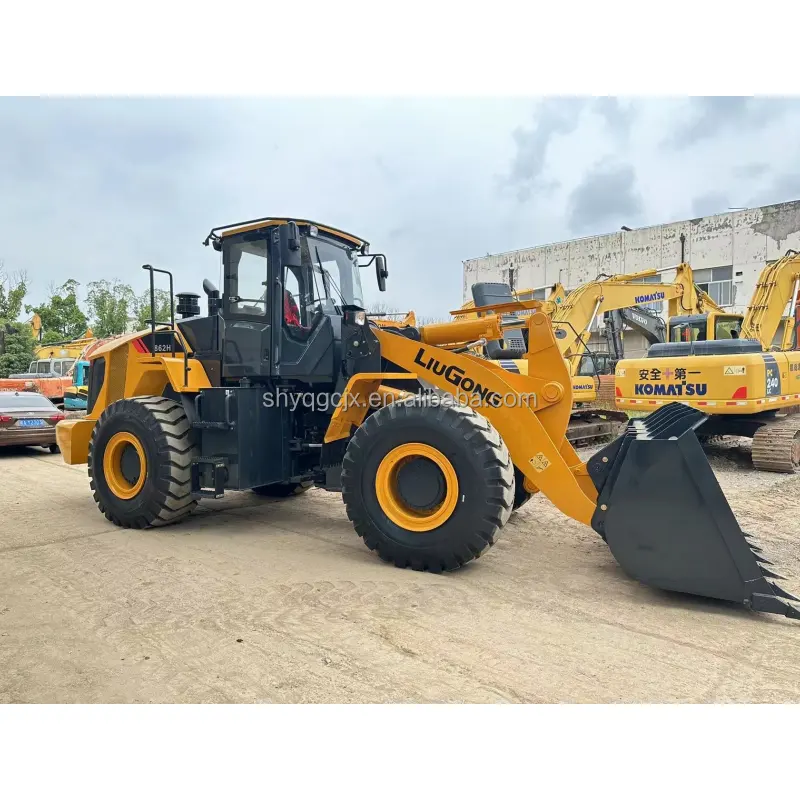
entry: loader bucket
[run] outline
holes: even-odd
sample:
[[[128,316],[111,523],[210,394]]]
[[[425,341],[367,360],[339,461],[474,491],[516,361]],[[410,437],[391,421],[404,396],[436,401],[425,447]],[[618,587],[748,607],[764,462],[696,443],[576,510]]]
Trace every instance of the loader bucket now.
[[[788,601],[798,601],[771,579],[781,578],[766,568],[759,550],[742,531],[716,479],[694,431],[706,420],[706,414],[679,403],[671,403],[645,418],[631,421],[623,435],[593,456],[588,463],[589,473],[598,491],[598,504],[591,525],[607,542],[616,560],[628,575],[651,587],[736,602],[758,611],[776,613],[800,620],[800,611]]]

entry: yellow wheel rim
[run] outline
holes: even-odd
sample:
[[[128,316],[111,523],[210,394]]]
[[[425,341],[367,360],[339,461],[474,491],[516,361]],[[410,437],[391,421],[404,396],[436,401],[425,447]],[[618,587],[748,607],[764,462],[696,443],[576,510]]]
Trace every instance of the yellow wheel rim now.
[[[376,492],[379,505],[388,518],[398,526],[407,530],[419,533],[430,531],[440,526],[450,518],[454,511],[458,502],[459,492],[458,480],[455,470],[447,457],[437,449],[429,445],[421,443],[408,443],[392,449],[382,460],[376,474]],[[412,461],[419,458],[428,459],[438,467],[444,479],[444,497],[432,507],[422,510],[413,508],[402,498],[398,484],[398,476],[402,468],[406,466]]]
[[[129,500],[135,497],[143,487],[146,477],[147,463],[143,447],[138,438],[129,432],[122,431],[113,435],[106,446],[103,456],[103,469],[106,482],[112,493],[117,497],[123,500]],[[138,477],[134,484],[123,474],[122,460],[123,456],[130,447],[140,463]]]

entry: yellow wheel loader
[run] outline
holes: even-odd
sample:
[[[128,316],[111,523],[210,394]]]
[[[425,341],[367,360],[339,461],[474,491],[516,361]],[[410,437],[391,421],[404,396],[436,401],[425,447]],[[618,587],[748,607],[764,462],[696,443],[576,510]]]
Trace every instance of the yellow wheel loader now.
[[[697,314],[669,318],[669,342],[651,347],[646,358],[621,360],[616,366],[616,406],[620,409],[652,411],[676,400],[703,411],[710,416],[700,432],[703,437],[734,435],[752,438],[752,462],[755,469],[791,473],[800,468],[800,417],[784,412],[800,404],[800,353],[797,349],[795,326],[783,315],[788,303],[795,312],[800,284],[800,254],[789,250],[783,258],[763,269],[746,314],[715,313],[711,315]]]
[[[753,609],[800,618],[800,612],[759,561],[733,515],[693,432],[706,416],[678,404],[666,406],[645,421],[630,424],[624,435],[583,463],[565,437],[572,407],[571,377],[548,318],[534,301],[481,308],[480,318],[418,327],[381,327],[368,322],[362,297],[360,267],[374,264],[378,288],[384,291],[388,272],[383,254],[370,255],[367,241],[332,227],[297,219],[267,218],[211,230],[206,241],[221,253],[224,281],[221,294],[207,279],[208,314],[202,315],[197,294],[177,294],[178,320],[110,341],[90,354],[87,416],[58,423],[57,441],[67,464],[86,463],[95,502],[110,521],[127,528],[161,526],[183,520],[200,500],[234,490],[288,498],[314,486],[341,492],[348,516],[366,545],[395,566],[437,572],[453,570],[482,555],[495,541],[513,510],[516,486],[543,494],[567,516],[595,529],[628,575],[650,586],[733,601]],[[515,374],[469,352],[479,339],[502,339],[501,313],[514,309],[527,311],[526,373]],[[451,394],[453,402],[418,390],[422,380]],[[154,268],[147,266],[153,290]]]

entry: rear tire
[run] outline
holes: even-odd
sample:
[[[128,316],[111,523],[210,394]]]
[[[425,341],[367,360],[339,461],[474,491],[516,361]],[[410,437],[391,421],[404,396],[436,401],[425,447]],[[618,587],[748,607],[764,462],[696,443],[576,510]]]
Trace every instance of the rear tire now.
[[[276,498],[285,498],[302,495],[314,486],[312,481],[303,481],[301,482],[291,482],[271,484],[253,487],[251,491],[260,496]]]
[[[438,572],[454,570],[483,554],[493,543],[510,516],[514,499],[514,468],[505,444],[488,420],[467,407],[415,402],[390,404],[371,414],[356,432],[347,446],[341,474],[342,493],[347,513],[363,542],[383,559],[401,568]]]
[[[52,454],[56,454],[60,453],[60,449],[57,444],[51,444],[48,448],[50,453]]]
[[[121,400],[113,403],[104,410],[94,428],[89,448],[88,471],[95,501],[108,520],[121,527],[138,529],[166,525],[179,521],[193,510],[197,502],[191,495],[190,467],[196,448],[194,432],[181,405],[166,397],[147,396]]]

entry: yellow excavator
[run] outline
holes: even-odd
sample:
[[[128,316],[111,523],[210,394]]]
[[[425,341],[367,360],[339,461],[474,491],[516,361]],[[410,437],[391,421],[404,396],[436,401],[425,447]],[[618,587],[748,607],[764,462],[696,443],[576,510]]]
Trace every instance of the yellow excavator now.
[[[746,314],[690,315],[669,319],[669,342],[649,347],[647,358],[622,360],[617,364],[615,381],[616,405],[619,409],[650,410],[677,401],[705,412],[710,416],[701,431],[704,436],[734,435],[752,438],[752,462],[755,469],[780,472],[794,472],[800,465],[800,418],[784,411],[800,404],[800,353],[797,349],[796,325],[784,316],[787,305],[795,316],[800,284],[800,254],[790,250],[778,261],[763,268]]]
[[[208,314],[201,314],[198,294],[177,294],[178,320],[115,339],[91,353],[86,417],[58,423],[57,440],[67,464],[87,464],[91,490],[100,511],[117,526],[140,529],[183,521],[200,500],[232,490],[289,498],[315,486],[341,493],[348,516],[366,545],[395,566],[438,572],[454,570],[482,555],[493,544],[511,515],[518,483],[529,493],[540,492],[567,516],[595,529],[629,576],[656,588],[724,599],[756,610],[800,618],[800,612],[747,542],[693,432],[706,419],[703,413],[676,403],[628,426],[626,433],[583,463],[565,437],[572,407],[571,378],[552,325],[536,300],[477,307],[480,318],[414,327],[381,327],[370,322],[364,309],[359,267],[374,265],[378,289],[385,290],[388,271],[384,254],[371,254],[365,239],[309,220],[266,218],[212,229],[205,241],[221,253],[224,281],[221,292],[207,280]],[[501,314],[525,310],[526,373],[513,373],[470,353],[473,342],[502,340]],[[285,315],[284,286],[298,286],[297,314]],[[422,379],[451,394],[455,403],[418,390]],[[155,268],[148,265],[152,298]]]

